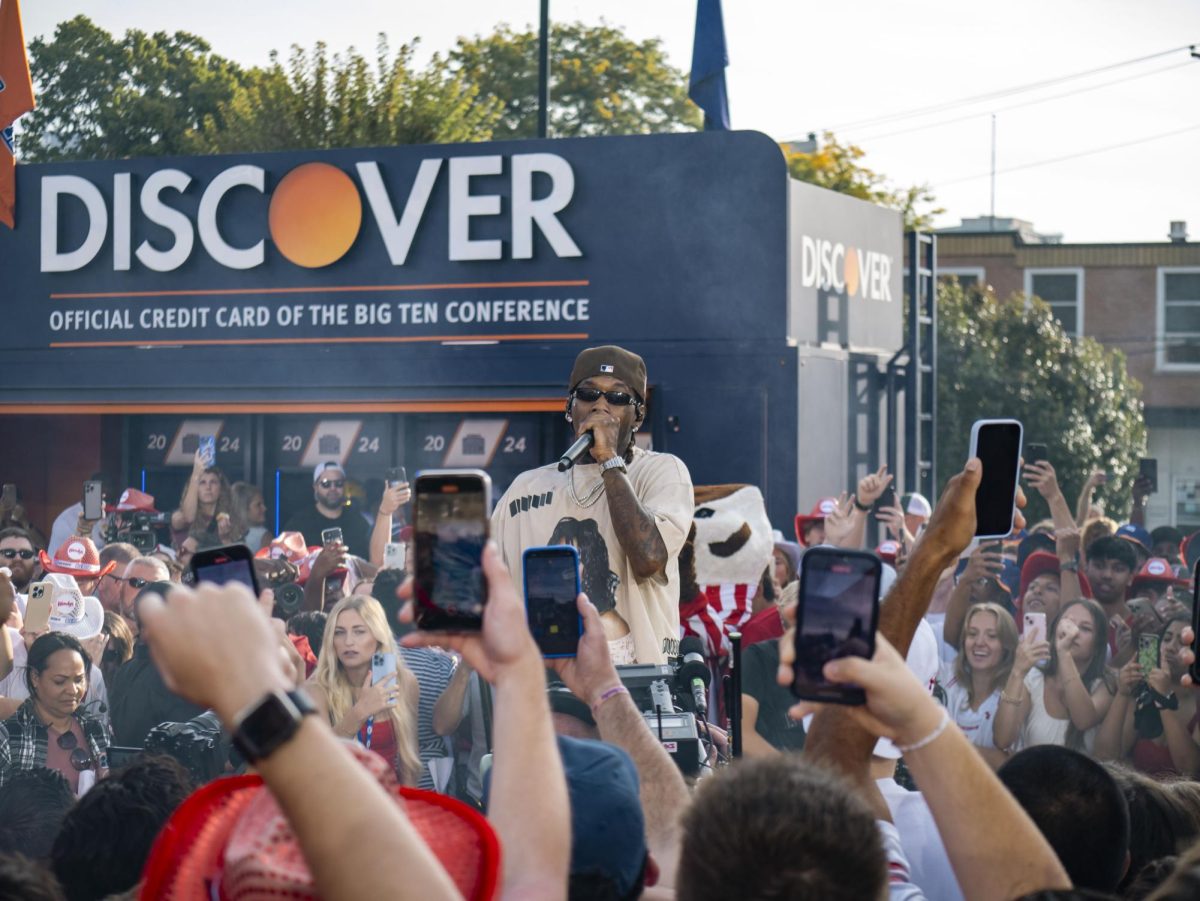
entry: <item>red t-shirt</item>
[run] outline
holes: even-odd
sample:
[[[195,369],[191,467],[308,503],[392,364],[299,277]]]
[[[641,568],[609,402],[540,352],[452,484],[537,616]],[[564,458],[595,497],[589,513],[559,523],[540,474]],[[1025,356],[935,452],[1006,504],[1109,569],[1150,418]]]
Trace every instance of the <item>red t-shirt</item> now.
[[[779,609],[773,605],[769,605],[752,616],[744,625],[741,630],[743,648],[767,640],[776,640],[784,634],[783,620]]]

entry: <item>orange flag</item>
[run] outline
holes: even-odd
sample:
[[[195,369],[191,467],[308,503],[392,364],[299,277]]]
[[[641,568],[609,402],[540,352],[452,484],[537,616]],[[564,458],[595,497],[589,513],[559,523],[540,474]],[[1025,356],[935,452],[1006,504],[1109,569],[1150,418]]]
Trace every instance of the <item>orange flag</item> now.
[[[0,0],[0,220],[11,228],[15,228],[15,164],[12,125],[16,118],[34,108],[33,90],[23,34],[18,0]]]

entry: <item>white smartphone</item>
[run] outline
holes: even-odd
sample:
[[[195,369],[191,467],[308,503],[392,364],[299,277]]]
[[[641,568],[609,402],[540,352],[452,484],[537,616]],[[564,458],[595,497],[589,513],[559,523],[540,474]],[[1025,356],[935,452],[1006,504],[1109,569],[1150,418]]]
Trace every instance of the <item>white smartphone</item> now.
[[[1045,612],[1026,612],[1023,617],[1024,623],[1024,635],[1030,642],[1041,642],[1046,641],[1047,635],[1047,621]]]
[[[976,494],[976,538],[1001,538],[1011,534],[1014,525],[1023,433],[1022,423],[1014,419],[978,420],[972,425],[969,456],[980,458],[982,465],[982,478]]]
[[[383,560],[383,568],[390,569],[404,570],[406,565],[406,545],[402,542],[390,542],[385,545]]]

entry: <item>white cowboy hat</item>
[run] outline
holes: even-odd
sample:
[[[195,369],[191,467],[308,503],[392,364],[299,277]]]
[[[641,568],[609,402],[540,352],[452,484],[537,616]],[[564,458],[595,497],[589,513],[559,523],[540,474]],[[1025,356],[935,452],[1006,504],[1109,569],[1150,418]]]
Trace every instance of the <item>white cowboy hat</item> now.
[[[102,631],[105,610],[97,597],[84,596],[72,577],[52,573],[46,575],[46,581],[52,582],[53,590],[50,607],[50,615],[47,627],[48,631],[62,632],[81,640],[92,638]]]

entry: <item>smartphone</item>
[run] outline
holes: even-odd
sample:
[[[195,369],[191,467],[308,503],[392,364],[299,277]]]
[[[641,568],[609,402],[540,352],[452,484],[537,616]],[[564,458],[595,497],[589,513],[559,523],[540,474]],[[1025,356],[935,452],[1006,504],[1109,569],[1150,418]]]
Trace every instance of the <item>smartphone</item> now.
[[[88,480],[83,483],[83,518],[90,521],[101,519],[104,515],[103,506],[102,483],[97,480]]]
[[[321,532],[322,543],[327,546],[334,544],[339,544],[343,542],[343,533],[341,528],[334,527],[326,529]]]
[[[1157,493],[1158,489],[1158,471],[1156,458],[1143,458],[1139,460],[1139,477],[1149,479],[1151,483],[1150,493]]]
[[[417,474],[414,495],[414,546],[415,550],[414,617],[418,629],[438,631],[472,631],[481,629],[487,588],[482,569],[482,555],[488,534],[488,517],[491,507],[491,479],[481,470],[463,469],[459,470],[429,470]]]
[[[1012,532],[1015,514],[1023,429],[1020,421],[1010,420],[979,420],[972,425],[969,456],[981,458],[982,466],[982,479],[976,493],[976,537],[1003,538]]]
[[[208,435],[200,437],[198,448],[208,467],[214,466],[216,461],[216,449],[215,436]]]
[[[582,633],[582,619],[578,612],[577,599],[580,592],[579,557],[577,550],[569,545],[527,548],[523,554],[524,593],[528,625],[544,658],[575,657]]]
[[[1025,454],[1025,464],[1033,464],[1043,462],[1048,460],[1048,449],[1046,445],[1042,444],[1031,443],[1027,447]]]
[[[875,502],[873,506],[873,512],[877,514],[880,510],[894,508],[896,504],[896,493],[894,484],[889,483],[880,496]]]
[[[1159,668],[1159,653],[1160,641],[1159,636],[1151,634],[1140,634],[1138,641],[1138,663],[1148,677],[1151,670]]]
[[[33,633],[46,632],[51,611],[51,603],[53,595],[53,583],[46,581],[31,584],[29,588],[28,599],[23,620],[23,630]]]
[[[406,545],[402,542],[390,542],[385,544],[383,562],[383,569],[389,569],[404,570],[406,566]]]
[[[393,488],[408,481],[405,468],[401,466],[389,468],[387,475],[387,484],[389,488]]]
[[[109,769],[114,770],[125,766],[135,761],[144,754],[144,748],[138,747],[132,747],[112,746],[110,745],[107,752]]]
[[[385,679],[396,677],[396,655],[392,652],[377,652],[372,656],[371,667],[373,685],[382,683]]]
[[[193,584],[204,582],[220,585],[230,583],[240,583],[250,588],[256,598],[260,595],[260,590],[254,567],[254,555],[245,545],[237,544],[195,552],[189,564]]]
[[[830,683],[823,678],[822,669],[829,660],[847,656],[873,657],[879,606],[882,563],[873,553],[816,546],[806,551],[801,572],[796,615],[793,693],[799,698],[853,705],[865,704],[865,693],[856,686]]]
[[[1033,642],[1043,642],[1047,640],[1047,618],[1045,612],[1026,612],[1023,617],[1024,626],[1023,635]]]

